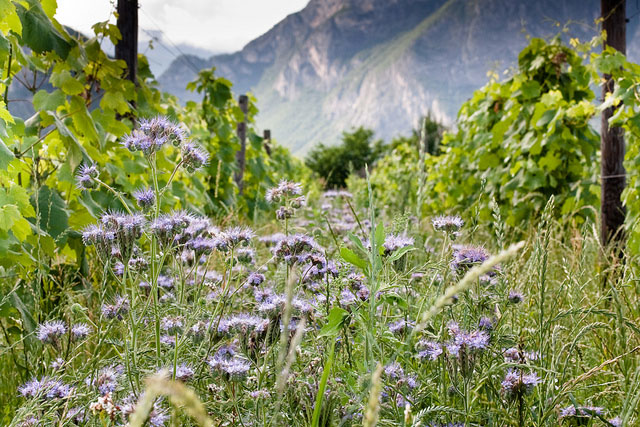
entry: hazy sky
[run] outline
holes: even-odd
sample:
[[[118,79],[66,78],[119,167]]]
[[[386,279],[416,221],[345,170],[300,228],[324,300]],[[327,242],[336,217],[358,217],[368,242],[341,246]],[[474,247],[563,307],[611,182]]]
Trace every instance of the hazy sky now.
[[[287,15],[301,10],[309,0],[139,0],[139,26],[146,30],[162,30],[165,36],[175,44],[186,43],[215,52],[232,52],[240,49],[248,42],[267,31]],[[58,0],[58,7],[56,17],[59,22],[87,34],[92,34],[91,27],[94,23],[108,19],[118,0]],[[149,39],[142,30],[139,35],[140,40]]]

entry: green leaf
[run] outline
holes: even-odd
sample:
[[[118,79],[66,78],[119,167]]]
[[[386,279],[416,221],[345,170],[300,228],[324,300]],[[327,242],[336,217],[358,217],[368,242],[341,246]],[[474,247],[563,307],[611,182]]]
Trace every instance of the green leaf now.
[[[2,140],[0,140],[0,170],[7,170],[9,164],[15,157],[11,150],[8,148]]]
[[[41,4],[36,0],[28,0],[29,8],[25,8],[20,2],[16,4],[16,10],[22,24],[22,30],[21,41],[35,52],[40,53],[55,51],[62,59],[66,59],[70,50],[73,46],[55,27],[43,9]]]
[[[68,221],[69,217],[66,208],[66,204],[55,189],[51,189],[47,185],[40,188],[39,192],[31,197],[31,202],[39,215],[37,224],[39,228],[45,231],[56,240],[68,229]]]
[[[65,103],[66,98],[60,89],[57,89],[52,92],[48,92],[45,90],[40,90],[34,95],[33,100],[33,106],[36,111],[50,111],[55,112],[57,108]]]
[[[72,116],[73,123],[76,129],[90,141],[96,143],[99,141],[99,135],[92,117],[91,116],[88,111],[85,103],[83,99],[79,97],[73,97],[70,102],[71,109],[74,113]]]
[[[539,97],[541,92],[540,89],[540,85],[537,81],[533,80],[528,81],[524,82],[521,88],[524,99],[531,99]]]
[[[16,221],[21,218],[21,215],[17,205],[13,204],[8,204],[0,207],[0,230],[7,231],[11,229]]]
[[[361,240],[354,234],[350,232],[349,231],[348,236],[348,237],[351,241],[363,254],[367,254],[367,251],[363,245]]]
[[[394,252],[388,257],[388,261],[392,262],[397,260],[399,259],[408,252],[416,250],[416,248],[411,246],[407,246],[399,249]]]
[[[0,19],[0,31],[6,35],[9,31],[12,31],[18,35],[22,34],[22,24],[16,10],[15,6],[11,0],[0,0],[0,15],[3,19]]]
[[[333,337],[337,336],[340,332],[343,325],[346,319],[348,318],[349,312],[339,307],[335,307],[330,310],[327,324],[321,328],[318,337],[322,337],[326,336]]]
[[[351,264],[360,268],[365,269],[368,264],[365,260],[361,258],[355,253],[346,247],[342,247],[340,250],[340,253],[343,259]]]

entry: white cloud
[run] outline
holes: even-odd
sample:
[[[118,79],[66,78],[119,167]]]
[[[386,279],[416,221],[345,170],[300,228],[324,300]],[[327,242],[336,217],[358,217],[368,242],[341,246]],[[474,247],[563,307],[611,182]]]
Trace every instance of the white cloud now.
[[[241,49],[244,45],[267,31],[286,16],[302,9],[309,0],[139,0],[140,9],[139,16],[139,27],[148,30],[161,29],[169,40],[177,44],[186,43],[215,52],[231,52]],[[115,0],[58,0],[57,18],[59,22],[79,30],[87,34],[91,34],[91,26],[96,22],[106,20],[114,8]],[[142,41],[149,38],[141,31],[139,36]]]

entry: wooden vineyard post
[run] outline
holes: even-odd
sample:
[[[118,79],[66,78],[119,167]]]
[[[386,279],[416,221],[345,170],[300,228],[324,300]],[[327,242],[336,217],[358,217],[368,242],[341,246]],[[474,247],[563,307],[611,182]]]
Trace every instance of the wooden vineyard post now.
[[[609,127],[608,121],[615,111],[615,107],[609,107],[602,112],[601,123],[601,245],[605,246],[615,242],[617,252],[620,256],[625,237],[623,229],[625,217],[625,209],[622,203],[621,194],[625,187],[625,171],[623,163],[625,150],[624,133],[622,127]],[[602,25],[606,35],[605,47],[610,46],[624,54],[626,53],[626,0],[601,0]],[[614,82],[609,75],[604,75],[605,83],[603,87],[603,101],[614,89]]]
[[[135,83],[136,83],[137,67],[138,24],[138,0],[118,0],[117,5],[117,11],[118,15],[117,22],[117,26],[123,38],[115,45],[115,53],[116,59],[120,59],[126,61],[128,72],[126,78]]]
[[[265,129],[263,132],[263,145],[266,152],[268,156],[271,156],[271,133],[269,129]]]
[[[240,95],[239,100],[239,106],[243,113],[243,120],[237,124],[237,135],[241,145],[240,149],[236,154],[237,170],[235,174],[235,181],[241,196],[243,193],[243,180],[246,158],[246,140],[247,124],[248,102],[248,97],[245,95]]]

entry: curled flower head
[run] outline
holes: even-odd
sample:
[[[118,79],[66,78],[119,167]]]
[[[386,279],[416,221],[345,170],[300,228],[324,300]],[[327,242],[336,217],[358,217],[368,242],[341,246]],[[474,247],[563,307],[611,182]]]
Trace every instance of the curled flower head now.
[[[209,160],[209,154],[195,143],[191,142],[185,143],[182,147],[182,165],[190,174],[206,166]]]
[[[414,239],[406,236],[390,234],[391,235],[386,236],[385,240],[383,244],[384,250],[385,255],[389,255],[398,250],[405,247],[412,246],[414,243]]]
[[[463,246],[454,246],[453,257],[451,263],[451,267],[455,272],[462,273],[476,265],[481,264],[489,258],[489,254],[483,247]]]
[[[250,368],[249,362],[236,353],[234,348],[230,346],[223,346],[218,350],[214,356],[207,361],[208,365],[215,371],[229,380],[237,381],[245,378]]]
[[[184,320],[182,316],[167,316],[161,319],[161,329],[167,333],[167,334],[174,335],[182,332],[184,325]]]
[[[560,411],[559,419],[572,419],[578,422],[577,426],[585,424],[580,422],[596,416],[602,415],[603,411],[603,407],[585,406],[578,406],[570,405]]]
[[[139,207],[144,210],[147,210],[155,205],[156,199],[154,190],[150,188],[143,188],[134,192],[133,195]]]
[[[534,373],[525,374],[518,370],[508,370],[501,384],[502,387],[501,392],[509,399],[514,399],[525,394],[531,393],[536,385],[540,382],[539,377]]]
[[[267,202],[272,203],[278,203],[285,200],[302,194],[302,188],[301,184],[284,180],[282,180],[277,186],[272,188],[268,190],[265,197]]]
[[[419,348],[423,348],[418,352],[417,357],[422,360],[429,360],[433,361],[437,359],[443,352],[442,345],[439,343],[432,341],[420,341],[418,344]]]
[[[511,290],[508,295],[508,301],[513,304],[517,304],[523,301],[524,297],[522,293],[516,290]]]
[[[98,167],[94,164],[84,164],[80,166],[76,175],[77,187],[85,190],[94,189],[98,186],[98,182],[96,180],[99,175]]]
[[[317,252],[319,247],[312,237],[300,234],[296,234],[280,239],[272,251],[275,257],[284,261],[288,264],[300,263],[306,261],[312,253]]]
[[[165,214],[160,216],[150,224],[151,231],[157,238],[161,245],[166,247],[174,244],[181,234],[189,225],[191,221],[191,215],[183,211],[176,211],[170,214]]]
[[[434,228],[439,231],[443,231],[449,233],[457,232],[463,227],[464,221],[458,216],[439,216],[432,219],[432,224]]]
[[[52,321],[48,321],[44,323],[40,324],[37,332],[37,336],[40,341],[46,344],[51,344],[55,346],[59,343],[60,338],[67,332],[67,328],[64,322],[57,320]]]
[[[41,378],[43,379],[34,379],[24,384],[18,388],[19,393],[26,398],[41,398],[46,400],[59,399],[65,398],[71,395],[73,388],[59,380],[46,377]]]
[[[114,319],[123,320],[126,315],[129,311],[130,306],[129,301],[126,297],[120,297],[116,297],[116,298],[113,304],[102,304],[102,312],[103,316],[107,319]]]
[[[84,323],[80,323],[72,326],[71,331],[72,337],[75,341],[79,341],[84,339],[88,336],[90,332],[90,328]]]
[[[265,277],[262,273],[252,272],[247,279],[247,283],[252,286],[257,286],[263,283],[265,279]]]

